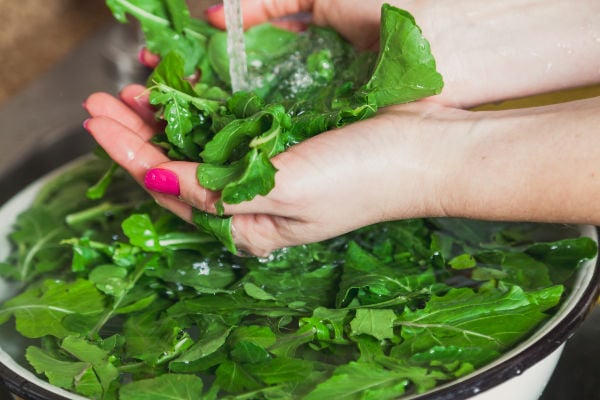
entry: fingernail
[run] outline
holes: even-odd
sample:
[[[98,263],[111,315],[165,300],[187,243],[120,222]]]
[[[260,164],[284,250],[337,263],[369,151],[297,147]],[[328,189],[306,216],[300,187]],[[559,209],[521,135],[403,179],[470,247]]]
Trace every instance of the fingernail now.
[[[138,55],[138,61],[144,66],[148,67],[150,66],[150,62],[148,60],[148,50],[144,47],[143,47],[139,50]]]
[[[88,118],[84,120],[82,124],[84,128],[85,129],[89,131],[88,125],[91,118]]]
[[[219,11],[223,9],[223,4],[217,4],[207,8],[205,11],[205,15],[209,15]]]
[[[152,168],[146,174],[144,180],[144,184],[147,189],[160,193],[178,196],[180,194],[180,190],[178,178],[176,174],[169,170],[158,168]]]

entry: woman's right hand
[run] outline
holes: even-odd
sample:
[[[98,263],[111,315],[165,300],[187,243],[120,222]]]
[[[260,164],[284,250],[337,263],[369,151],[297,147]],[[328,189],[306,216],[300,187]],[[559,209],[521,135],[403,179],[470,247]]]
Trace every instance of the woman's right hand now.
[[[246,27],[300,13],[310,13],[315,24],[334,28],[357,48],[376,50],[378,46],[381,5],[386,2],[410,12],[431,44],[432,53],[436,59],[438,71],[444,76],[445,86],[441,94],[432,98],[436,102],[458,108],[467,108],[482,104],[569,88],[598,83],[600,78],[597,66],[600,65],[600,28],[597,22],[600,18],[600,2],[596,0],[581,0],[576,7],[561,0],[548,0],[541,3],[535,0],[490,1],[470,0],[242,0],[242,8]],[[215,6],[207,10],[206,16],[210,23],[221,28],[225,27],[223,6]]]
[[[267,194],[239,204],[224,204],[224,213],[232,217],[233,235],[237,248],[253,254],[263,256],[278,248],[324,240],[372,223],[393,219],[429,216],[442,216],[444,207],[440,205],[438,196],[447,165],[444,152],[433,151],[433,147],[447,149],[445,143],[453,137],[428,128],[427,117],[439,112],[445,124],[462,127],[468,111],[448,109],[431,102],[417,102],[388,108],[375,117],[315,136],[296,145],[271,159],[277,170],[275,188]],[[158,129],[144,86],[130,85],[116,98],[105,93],[94,93],[86,100],[85,106],[91,117],[83,124],[105,151],[148,190],[157,202],[188,222],[192,222],[192,208],[214,213],[219,194],[201,187],[196,178],[197,163],[170,160],[165,153],[150,141]]]

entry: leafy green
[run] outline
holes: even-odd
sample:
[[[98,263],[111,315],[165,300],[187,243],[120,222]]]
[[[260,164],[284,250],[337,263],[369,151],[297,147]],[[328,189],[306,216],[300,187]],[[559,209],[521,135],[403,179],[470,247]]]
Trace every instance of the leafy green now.
[[[118,170],[103,199],[82,201],[89,186],[96,182],[111,161],[85,162],[47,184],[24,216],[46,209],[59,181],[73,197],[53,206],[55,224],[43,225],[40,238],[59,228],[65,234],[54,236],[45,244],[70,249],[51,271],[20,275],[19,255],[38,245],[25,234],[41,227],[35,218],[17,218],[10,239],[14,245],[4,277],[23,281],[23,290],[0,305],[0,325],[12,322],[19,333],[36,341],[24,353],[32,368],[52,384],[94,399],[226,398],[239,399],[351,398],[391,398],[422,392],[471,373],[519,344],[550,317],[570,288],[565,285],[582,261],[595,256],[597,249],[592,239],[575,236],[576,231],[544,225],[492,223],[456,220],[409,220],[370,226],[332,240],[280,250],[267,259],[235,257],[208,234],[202,233],[151,201],[122,171]],[[39,254],[31,269],[46,262]]]
[[[157,377],[142,380],[125,385],[120,392],[120,399],[125,400],[171,400],[175,399],[182,400],[194,400],[199,398],[199,394],[202,393],[203,383],[201,379],[192,375],[172,374],[166,374]]]
[[[381,48],[378,54],[357,51],[332,30],[313,26],[303,33],[289,32],[267,23],[247,30],[245,36],[251,91],[231,93],[226,33],[207,28],[204,22],[195,20],[179,8],[182,4],[157,0],[109,0],[108,4],[118,20],[125,22],[128,13],[139,21],[145,34],[148,48],[161,55],[162,61],[149,77],[150,102],[158,108],[158,114],[166,123],[165,129],[154,138],[155,143],[165,149],[170,158],[200,162],[196,176],[200,185],[222,194],[217,209],[222,215],[223,203],[236,204],[270,192],[274,186],[276,171],[270,159],[295,144],[319,133],[373,116],[379,107],[415,100],[441,92],[443,83],[426,40],[410,14],[387,5],[382,7]],[[222,220],[228,217],[198,214],[195,222],[224,243],[230,251],[237,252],[228,232],[230,224]],[[200,70],[200,82],[187,79],[195,69]]]
[[[199,230],[159,206],[106,156],[99,160],[88,159],[46,183],[31,206],[16,218],[10,236],[11,252],[0,266],[0,276],[21,284],[20,292],[0,305],[0,323],[33,340],[24,355],[34,371],[54,385],[94,399],[288,399],[305,398],[390,399],[425,391],[473,372],[519,344],[547,320],[570,290],[568,285],[581,263],[597,255],[596,243],[563,226],[479,222],[454,219],[407,220],[370,226],[327,241],[278,250],[266,259],[237,257],[229,218],[194,210],[193,219]],[[183,0],[107,0],[117,20],[125,22],[129,14],[139,20],[149,48],[163,58],[148,80],[151,101],[167,125],[152,141],[172,158],[199,162],[198,183],[222,193],[217,208],[222,215],[223,203],[239,203],[271,191],[276,171],[269,159],[303,139],[372,116],[380,107],[438,93],[443,85],[425,40],[411,15],[385,4],[382,9],[381,53],[358,53],[331,30],[313,27],[301,35],[263,24],[246,32],[253,91],[230,93],[225,34],[190,16]],[[200,80],[188,79],[200,69]]]

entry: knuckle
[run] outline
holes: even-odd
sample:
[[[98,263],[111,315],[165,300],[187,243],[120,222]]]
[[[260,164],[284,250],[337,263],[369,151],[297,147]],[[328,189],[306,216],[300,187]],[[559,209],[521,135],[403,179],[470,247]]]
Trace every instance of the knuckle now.
[[[232,233],[237,247],[244,252],[252,254],[259,257],[267,257],[274,251],[285,246],[277,232],[276,226],[270,216],[262,215],[240,215],[234,216]]]
[[[193,207],[200,210],[213,213],[217,211],[216,210],[215,204],[219,200],[219,195],[215,192],[210,191],[196,186],[189,193],[183,194],[182,192],[182,198],[189,204]]]

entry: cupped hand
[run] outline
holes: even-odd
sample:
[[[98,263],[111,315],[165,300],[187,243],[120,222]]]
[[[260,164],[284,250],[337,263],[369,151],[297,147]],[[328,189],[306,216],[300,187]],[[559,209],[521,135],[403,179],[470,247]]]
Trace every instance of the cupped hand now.
[[[244,24],[245,28],[269,21],[276,21],[303,13],[311,14],[311,22],[317,25],[332,27],[359,49],[376,49],[379,38],[379,28],[381,7],[384,2],[391,3],[395,1],[373,0],[365,1],[355,0],[242,0],[241,5],[244,18]],[[207,9],[206,16],[208,21],[217,27],[225,29],[225,18],[223,6],[215,6]]]
[[[442,209],[436,201],[437,181],[442,160],[430,161],[431,139],[427,133],[418,134],[419,121],[439,106],[428,102],[420,102],[399,107],[390,107],[374,118],[319,135],[294,146],[271,160],[277,169],[275,188],[268,195],[235,205],[225,204],[225,214],[233,216],[233,235],[238,248],[250,253],[263,256],[278,248],[323,240],[375,222],[399,218],[440,215]],[[131,84],[122,91],[119,99],[104,93],[95,93],[86,100],[85,106],[92,117],[85,122],[86,127],[108,154],[140,183],[148,188],[156,188],[151,179],[161,179],[165,171],[175,180],[176,191],[171,185],[169,194],[148,190],[159,203],[190,223],[193,208],[214,213],[219,194],[201,187],[196,180],[197,163],[172,161],[149,140],[160,129],[153,117],[153,111],[144,95],[145,87]]]
[[[335,29],[351,43],[360,49],[371,50],[376,50],[378,45],[381,7],[383,0],[372,0],[368,2],[352,0],[328,0],[324,1],[314,0],[242,0],[242,7],[245,29],[266,22],[274,22],[283,27],[292,30],[301,30],[305,25],[305,21],[293,18],[300,14],[310,14],[311,22],[318,25],[331,27]],[[207,9],[205,13],[206,19],[215,26],[222,29],[226,29],[224,9],[222,3]],[[140,52],[138,58],[142,64],[152,68],[156,66],[160,60],[157,55],[153,54],[144,48]]]

